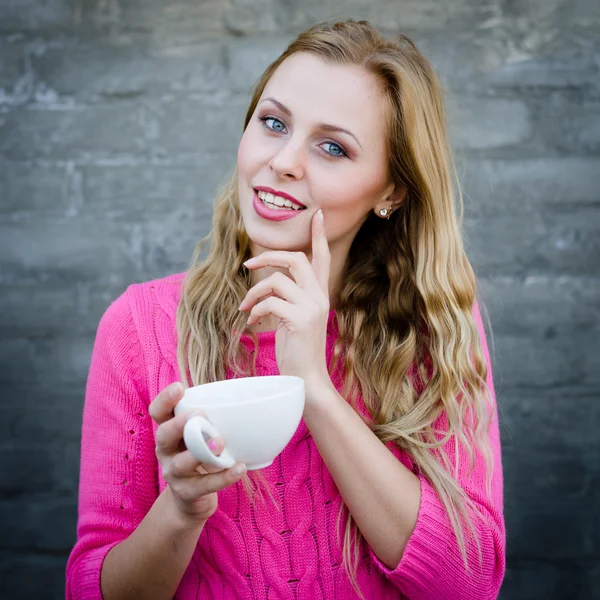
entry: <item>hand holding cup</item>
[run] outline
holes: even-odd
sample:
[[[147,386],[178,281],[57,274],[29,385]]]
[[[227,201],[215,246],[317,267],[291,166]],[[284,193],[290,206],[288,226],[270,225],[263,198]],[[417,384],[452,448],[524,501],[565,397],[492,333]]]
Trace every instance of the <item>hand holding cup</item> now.
[[[192,416],[202,416],[203,412],[197,409],[181,410],[174,416],[175,408],[183,396],[183,386],[179,383],[174,383],[160,392],[149,406],[149,414],[158,425],[156,436],[156,455],[162,469],[162,474],[172,493],[181,516],[192,521],[202,521],[208,519],[217,509],[217,492],[237,482],[246,471],[245,465],[235,462],[230,468],[216,467],[205,464],[197,458],[184,446],[183,435],[185,425]],[[224,445],[222,438],[214,438],[207,443],[215,459],[223,451]]]

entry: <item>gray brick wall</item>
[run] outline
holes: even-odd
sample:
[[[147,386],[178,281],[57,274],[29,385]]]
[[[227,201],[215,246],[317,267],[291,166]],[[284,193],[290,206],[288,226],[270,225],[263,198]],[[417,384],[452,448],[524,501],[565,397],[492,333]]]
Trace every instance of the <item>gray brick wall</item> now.
[[[101,2],[66,0],[0,0],[0,388],[3,410],[0,427],[0,597],[10,599],[58,599],[64,596],[64,566],[75,536],[80,427],[83,393],[96,325],[106,306],[130,284],[185,269],[196,241],[209,230],[213,192],[232,167],[250,84],[296,32],[316,21],[333,17],[368,18],[389,31],[410,34],[435,65],[447,86],[451,132],[464,185],[468,247],[489,307],[494,331],[494,364],[502,421],[509,564],[501,600],[600,599],[600,435],[600,354],[598,344],[600,305],[600,158],[600,4],[594,0],[490,0],[352,0],[343,2],[260,0],[108,0]]]

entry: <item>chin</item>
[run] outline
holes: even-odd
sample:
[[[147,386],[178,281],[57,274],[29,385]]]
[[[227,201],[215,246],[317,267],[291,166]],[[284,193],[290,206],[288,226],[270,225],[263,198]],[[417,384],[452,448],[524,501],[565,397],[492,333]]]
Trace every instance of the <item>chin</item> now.
[[[298,236],[290,236],[289,230],[286,232],[282,230],[277,231],[276,223],[263,225],[254,221],[247,222],[244,218],[244,225],[248,236],[252,243],[258,247],[266,249],[288,251],[292,252],[297,251],[304,251],[310,244],[310,240],[304,240],[298,231]]]
[[[289,235],[283,236],[265,235],[260,233],[247,230],[248,235],[251,241],[256,246],[268,250],[286,251],[290,252],[305,251],[308,246],[300,240],[291,240]]]

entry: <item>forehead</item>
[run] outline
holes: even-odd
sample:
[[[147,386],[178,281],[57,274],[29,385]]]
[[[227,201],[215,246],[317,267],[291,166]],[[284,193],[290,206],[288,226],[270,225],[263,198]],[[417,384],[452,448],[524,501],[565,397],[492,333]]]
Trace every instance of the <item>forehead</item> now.
[[[294,118],[307,119],[322,123],[332,124],[349,129],[364,139],[369,138],[375,127],[377,135],[381,136],[385,129],[385,106],[380,85],[376,77],[359,65],[342,65],[330,63],[313,54],[302,52],[293,55],[284,60],[267,83],[261,98],[273,97],[287,106],[292,112]]]

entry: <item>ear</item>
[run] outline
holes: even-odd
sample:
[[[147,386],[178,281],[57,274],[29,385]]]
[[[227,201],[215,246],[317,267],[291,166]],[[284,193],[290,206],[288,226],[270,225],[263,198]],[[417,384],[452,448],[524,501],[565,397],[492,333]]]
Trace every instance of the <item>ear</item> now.
[[[404,186],[398,185],[394,189],[391,193],[387,198],[387,202],[390,203],[394,211],[398,209],[402,205],[405,200],[407,195],[407,191]]]

